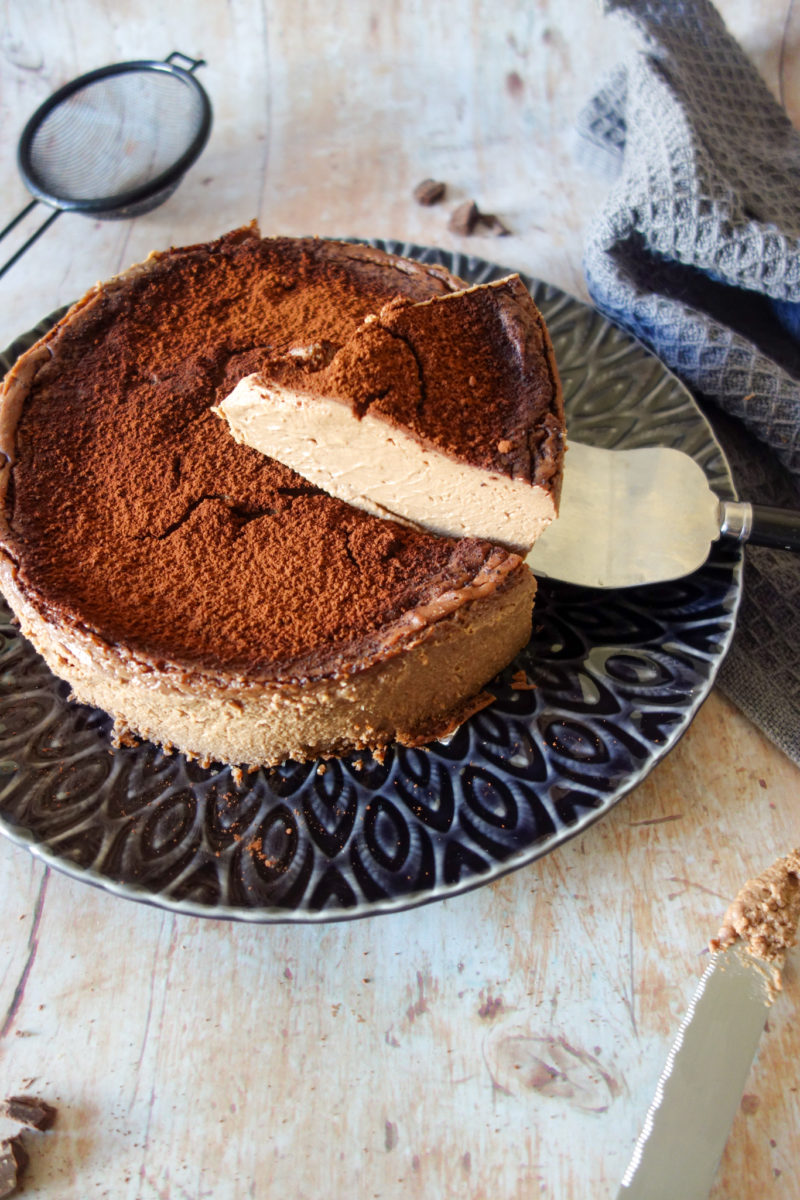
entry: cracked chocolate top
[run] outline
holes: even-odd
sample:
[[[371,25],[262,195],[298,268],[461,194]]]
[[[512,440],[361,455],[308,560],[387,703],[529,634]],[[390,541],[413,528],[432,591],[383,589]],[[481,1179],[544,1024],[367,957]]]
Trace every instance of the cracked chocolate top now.
[[[341,348],[328,341],[278,357],[263,366],[259,375],[311,395],[330,397],[348,405],[360,419],[367,411],[413,435],[420,444],[482,469],[559,491],[564,453],[564,415],[562,394],[551,343],[543,318],[518,275],[415,303],[407,297],[395,299],[367,319]]]
[[[415,304],[406,299],[390,302],[337,354],[326,375],[312,385],[348,398],[359,415],[367,410],[410,431],[419,441],[483,469],[545,486],[560,480],[564,447],[563,400],[551,344],[543,319],[518,275],[497,282]]]
[[[145,266],[92,291],[45,340],[51,354],[36,370],[21,406],[6,504],[5,551],[16,564],[18,585],[48,621],[74,626],[157,661],[270,674],[285,663],[332,664],[342,646],[370,639],[404,612],[455,588],[467,588],[488,561],[515,559],[481,542],[437,538],[369,516],[316,490],[288,469],[233,441],[226,428],[209,410],[244,376],[293,346],[311,343],[343,344],[367,314],[398,297],[419,301],[454,290],[460,283],[440,268],[427,268],[362,247],[303,239],[261,239],[249,228],[211,243],[152,257]]]

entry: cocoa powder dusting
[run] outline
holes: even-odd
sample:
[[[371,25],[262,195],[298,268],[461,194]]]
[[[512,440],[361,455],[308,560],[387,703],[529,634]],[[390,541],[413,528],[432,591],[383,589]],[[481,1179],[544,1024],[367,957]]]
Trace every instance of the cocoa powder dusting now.
[[[362,325],[322,369],[275,361],[266,364],[260,374],[301,391],[344,399],[360,418],[368,411],[412,433],[421,444],[495,473],[544,485],[560,473],[563,450],[563,404],[541,316],[518,275],[495,284],[416,304],[403,297],[386,304]]]
[[[560,457],[560,438],[548,439],[548,420],[559,430],[564,422],[560,393],[548,356],[543,321],[521,280],[515,276],[487,289],[473,289],[445,300],[419,305],[391,305],[380,313],[381,325],[408,346],[418,365],[424,395],[418,411],[403,414],[408,424],[420,437],[483,468],[534,482],[540,464]],[[375,408],[392,416],[390,398],[376,400]],[[536,458],[532,455],[531,436],[538,442]]]
[[[368,315],[397,297],[413,302],[443,294],[460,284],[441,270],[403,266],[365,247],[292,239],[264,239],[242,230],[209,246],[191,247],[162,256],[153,269],[117,289],[107,288],[51,341],[55,357],[37,373],[18,428],[9,552],[20,562],[19,581],[42,609],[150,657],[210,668],[245,669],[269,677],[289,664],[322,669],[356,626],[367,639],[400,613],[474,577],[491,551],[483,542],[457,543],[379,520],[325,495],[286,468],[235,442],[211,410],[244,375],[299,344],[343,345]]]

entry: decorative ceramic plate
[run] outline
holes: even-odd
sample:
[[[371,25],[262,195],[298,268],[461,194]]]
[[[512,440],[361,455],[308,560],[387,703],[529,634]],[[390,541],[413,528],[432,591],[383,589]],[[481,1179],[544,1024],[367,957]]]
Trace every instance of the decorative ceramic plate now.
[[[68,686],[56,679],[2,611],[0,629],[0,829],[51,866],[122,896],[154,903],[179,912],[252,921],[322,921],[389,912],[460,893],[537,859],[599,818],[642,779],[677,740],[708,693],[732,633],[741,585],[741,554],[716,548],[704,568],[682,581],[607,593],[540,581],[531,643],[491,686],[497,701],[464,724],[449,741],[421,749],[393,748],[382,763],[363,753],[317,765],[292,763],[237,778],[229,767],[207,769],[148,744],[111,752],[106,714],[67,702]],[[669,445],[696,457],[719,495],[734,495],[722,452],[686,389],[651,354],[588,307],[546,284],[526,280],[549,325],[561,371],[571,437],[606,447]],[[477,259],[395,243],[375,243],[388,251],[442,264],[473,284],[499,278],[507,271]],[[0,361],[0,371],[49,327],[55,316],[17,341]]]

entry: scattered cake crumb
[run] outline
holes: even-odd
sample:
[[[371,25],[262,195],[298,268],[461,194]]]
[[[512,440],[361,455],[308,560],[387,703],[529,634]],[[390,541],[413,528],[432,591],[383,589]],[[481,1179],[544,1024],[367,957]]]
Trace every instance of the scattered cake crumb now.
[[[327,764],[321,761],[317,766],[316,771],[316,775],[320,776],[324,775],[327,771]]]
[[[231,776],[234,783],[237,787],[242,787],[244,780],[244,774],[241,766],[231,766]]]
[[[787,856],[778,860],[763,873],[745,884],[727,910],[718,934],[710,941],[710,949],[715,952],[724,949],[740,940],[751,955],[772,965],[779,971],[784,964],[787,951],[796,944],[800,912],[800,849],[795,849]],[[780,976],[776,973],[775,984],[776,990],[781,988]]]
[[[116,719],[110,733],[110,739],[112,747],[116,750],[133,747],[137,744],[137,740],[135,736],[128,727],[117,720]]]
[[[514,672],[511,678],[511,686],[513,690],[535,690],[537,685],[529,681],[523,668]]]
[[[54,1123],[57,1113],[56,1108],[40,1098],[28,1095],[14,1095],[0,1102],[0,1116],[31,1129],[41,1131],[48,1130]],[[0,1141],[0,1200],[4,1200],[16,1194],[29,1161],[29,1157],[20,1133]]]
[[[497,444],[497,449],[500,454],[506,454],[510,452],[512,448],[512,443],[507,439],[501,439]]]

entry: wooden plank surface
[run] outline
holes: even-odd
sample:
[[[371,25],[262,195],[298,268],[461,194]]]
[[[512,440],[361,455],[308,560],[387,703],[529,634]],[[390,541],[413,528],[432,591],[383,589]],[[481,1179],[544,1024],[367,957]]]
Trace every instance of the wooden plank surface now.
[[[716,692],[677,747],[640,787],[587,832],[531,866],[463,897],[390,917],[312,927],[255,927],[191,919],[123,901],[46,869],[22,848],[0,841],[0,1093],[32,1088],[60,1107],[53,1131],[27,1138],[32,1157],[25,1193],[60,1200],[192,1200],[248,1197],[613,1198],[679,1021],[704,966],[706,942],[742,881],[800,842],[798,770]],[[27,116],[56,86],[103,63],[180,51],[209,60],[201,75],[216,109],[213,135],[201,160],[166,205],[132,222],[99,222],[65,214],[0,284],[0,344],[152,249],[209,237],[257,216],[264,231],[386,237],[470,250],[585,296],[580,260],[584,232],[605,191],[574,154],[574,119],[598,79],[632,44],[627,28],[588,0],[401,2],[266,0],[175,0],[170,4],[6,2],[0,36],[0,213],[12,215],[27,196],[13,166],[16,140]],[[793,956],[723,1159],[713,1200],[790,1200],[800,1192],[798,957]],[[730,0],[719,8],[797,124],[800,117],[799,18],[785,2]],[[448,212],[465,196],[500,215],[514,232],[507,238],[458,239],[446,229]],[[427,210],[411,201],[412,186],[430,174],[448,181],[447,204]]]

